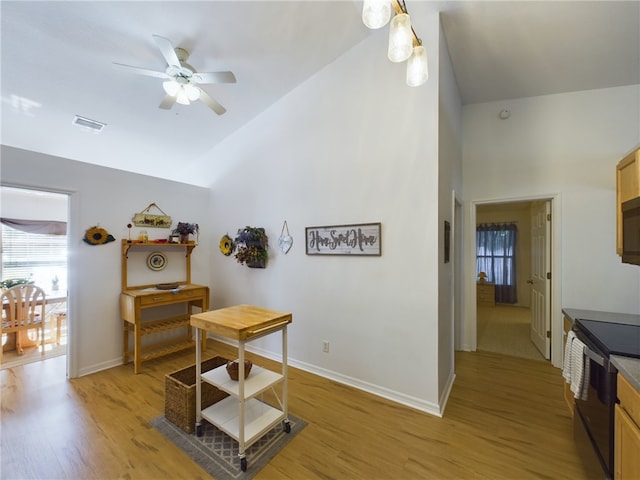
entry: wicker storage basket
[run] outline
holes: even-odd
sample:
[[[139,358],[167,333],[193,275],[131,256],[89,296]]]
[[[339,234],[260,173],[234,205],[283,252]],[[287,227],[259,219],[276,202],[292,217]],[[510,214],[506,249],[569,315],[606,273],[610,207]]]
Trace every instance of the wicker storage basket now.
[[[193,433],[195,428],[196,400],[196,368],[195,364],[184,369],[165,375],[165,418],[170,421],[188,433]],[[202,381],[202,400],[201,404],[203,409],[225,398],[228,394]],[[226,364],[228,359],[217,356],[202,362],[201,371],[205,372]]]

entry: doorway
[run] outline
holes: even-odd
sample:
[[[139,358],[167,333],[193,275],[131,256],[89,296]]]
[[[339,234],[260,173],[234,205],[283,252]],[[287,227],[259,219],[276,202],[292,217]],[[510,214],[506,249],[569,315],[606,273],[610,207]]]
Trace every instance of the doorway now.
[[[2,335],[3,360],[1,368],[10,368],[67,354],[68,337],[67,318],[67,284],[68,262],[67,258],[68,244],[67,229],[69,205],[69,197],[65,194],[4,186],[0,186],[0,195],[2,203],[0,234],[0,245],[2,245],[2,262],[0,266],[0,279],[5,287],[20,283],[32,283],[45,290],[45,344],[40,346],[35,330],[24,340],[25,348],[19,352],[15,350],[15,339],[10,335]],[[45,354],[41,354],[43,347]]]
[[[501,225],[516,232],[516,241],[509,269],[513,274],[511,280],[513,287],[507,296],[498,291],[507,288],[500,285],[479,285],[476,306],[476,349],[535,360],[548,360],[551,355],[550,341],[538,341],[543,329],[543,335],[551,331],[550,326],[551,313],[548,301],[551,295],[539,295],[541,282],[546,287],[544,280],[539,280],[540,259],[551,260],[550,242],[538,242],[536,215],[541,206],[550,208],[550,200],[525,200],[519,201],[489,203],[476,206],[475,224],[499,231]],[[540,299],[547,300],[546,304],[540,305]],[[489,271],[490,283],[494,275]]]

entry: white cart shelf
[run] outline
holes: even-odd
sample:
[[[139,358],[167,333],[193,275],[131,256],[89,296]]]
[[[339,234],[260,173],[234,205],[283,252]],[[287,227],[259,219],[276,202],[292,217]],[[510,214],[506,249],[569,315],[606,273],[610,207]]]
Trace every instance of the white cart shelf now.
[[[280,312],[249,305],[240,305],[192,315],[190,322],[196,333],[196,435],[202,435],[201,421],[203,418],[227,434],[239,443],[239,455],[242,471],[247,469],[246,449],[258,440],[281,421],[286,432],[290,432],[287,403],[287,325],[293,321],[291,313]],[[231,381],[224,365],[204,373],[201,372],[202,330],[211,334],[238,341],[239,364],[244,366],[246,342],[277,332],[282,333],[282,372],[278,373],[255,365],[245,380],[244,369],[239,367],[239,381]],[[203,410],[201,408],[201,385],[204,381],[231,395]],[[277,386],[281,386],[282,400],[278,396],[280,409],[265,403],[255,397],[270,389],[274,391]]]

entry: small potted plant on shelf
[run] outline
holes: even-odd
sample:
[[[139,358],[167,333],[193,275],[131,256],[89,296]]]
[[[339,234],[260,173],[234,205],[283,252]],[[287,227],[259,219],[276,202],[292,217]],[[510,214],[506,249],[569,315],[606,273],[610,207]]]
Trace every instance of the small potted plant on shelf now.
[[[195,234],[197,235],[199,231],[199,225],[194,223],[183,222],[179,222],[174,232],[180,236],[180,243],[188,243],[189,239],[189,235]]]
[[[268,256],[267,250],[268,246],[268,239],[264,228],[246,226],[238,231],[234,242],[236,249],[235,257],[238,263],[243,264],[251,268],[265,268]]]

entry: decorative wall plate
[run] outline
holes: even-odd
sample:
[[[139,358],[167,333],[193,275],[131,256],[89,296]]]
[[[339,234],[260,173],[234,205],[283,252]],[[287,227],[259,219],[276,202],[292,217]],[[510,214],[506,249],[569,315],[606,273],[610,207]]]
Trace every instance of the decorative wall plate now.
[[[150,269],[155,271],[159,271],[165,268],[167,263],[167,258],[165,254],[160,252],[152,252],[147,258],[147,265]]]

